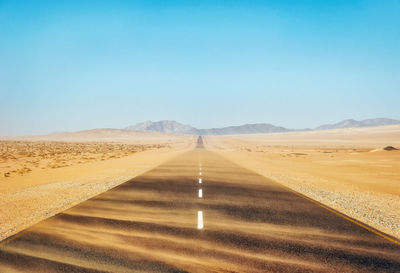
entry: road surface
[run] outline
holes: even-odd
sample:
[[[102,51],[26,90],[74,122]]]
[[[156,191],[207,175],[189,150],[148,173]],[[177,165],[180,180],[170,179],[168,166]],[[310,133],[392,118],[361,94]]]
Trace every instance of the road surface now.
[[[204,149],[200,138],[197,148],[178,157],[173,160],[100,195],[33,226],[0,246],[0,272],[163,272],[375,272],[400,272],[400,245],[385,238],[299,195],[280,185]]]

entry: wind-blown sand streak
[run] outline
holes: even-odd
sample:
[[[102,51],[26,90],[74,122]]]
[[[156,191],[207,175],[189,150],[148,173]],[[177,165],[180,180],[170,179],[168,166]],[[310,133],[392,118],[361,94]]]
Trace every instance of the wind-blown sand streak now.
[[[288,191],[279,185],[205,150],[199,149],[187,153],[151,171],[36,225],[0,248],[0,270],[12,269],[18,272],[197,272],[391,272],[400,269],[400,247]],[[201,187],[206,190],[202,199],[197,196],[200,158],[203,170]],[[204,211],[204,229],[197,230],[197,210]],[[30,266],[22,266],[17,261],[22,261]]]
[[[272,134],[218,136],[206,136],[205,141],[207,148],[218,153],[240,165],[276,181],[290,188],[356,219],[393,236],[400,238],[400,150],[387,151],[382,148],[389,146],[400,147],[400,124],[390,126],[371,127],[317,131],[281,133]]]

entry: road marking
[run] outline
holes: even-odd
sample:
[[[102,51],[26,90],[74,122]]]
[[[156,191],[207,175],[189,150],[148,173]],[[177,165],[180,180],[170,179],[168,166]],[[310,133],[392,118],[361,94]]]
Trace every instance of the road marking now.
[[[198,211],[198,218],[197,229],[203,229],[204,225],[203,224],[203,213],[202,211]]]
[[[200,177],[199,179],[199,184],[203,183],[202,182],[202,179]]]
[[[202,190],[203,189],[199,189],[198,196],[200,198],[202,198],[203,197]]]

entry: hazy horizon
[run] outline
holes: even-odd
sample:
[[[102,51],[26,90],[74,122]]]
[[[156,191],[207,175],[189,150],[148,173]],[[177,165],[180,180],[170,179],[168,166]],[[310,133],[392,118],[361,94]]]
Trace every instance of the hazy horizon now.
[[[7,1],[0,1],[0,94],[3,102],[0,111],[0,136],[41,134],[60,131],[74,131],[96,128],[121,128],[148,120],[173,120],[199,128],[223,127],[248,123],[268,123],[294,129],[311,128],[328,123],[335,123],[348,118],[359,120],[382,117],[400,120],[400,53],[400,2],[395,0],[381,1],[167,1],[99,1],[94,4],[90,1]]]
[[[316,128],[322,125],[332,125],[348,120],[353,120],[355,119],[346,119],[335,122],[320,124],[315,127],[293,128],[289,128],[281,125],[269,122],[265,122],[255,123],[249,122],[241,124],[233,124],[217,127],[199,128],[188,123],[182,123],[178,121],[174,120],[147,120],[126,126],[120,127],[107,127],[85,128],[76,130],[68,131],[67,130],[61,131],[51,131],[34,134],[30,136],[41,135],[71,133],[83,131],[100,130],[124,130],[135,125],[147,122],[156,122],[154,123],[165,121],[172,121],[177,122],[183,125],[187,125],[199,130],[220,129],[239,126],[246,125],[265,124],[269,124],[274,126],[281,127],[291,130],[300,130],[298,131],[306,130],[322,130],[320,129]],[[0,135],[0,137],[28,136],[30,135]],[[385,124],[383,125],[371,125],[372,127],[377,126],[389,126],[393,124]],[[362,120],[356,120],[354,121],[359,121],[368,120],[367,118]],[[378,117],[377,119],[383,118],[386,119],[386,117]],[[351,128],[360,128],[358,127],[348,127]],[[360,126],[363,127],[369,127],[367,126]],[[132,130],[131,128],[127,130]],[[322,129],[323,131],[327,129]],[[146,129],[142,131],[147,131]],[[374,119],[376,118],[371,118]],[[334,129],[336,128],[331,128]],[[135,130],[137,129],[132,129]],[[138,130],[141,131],[143,130]],[[153,131],[156,132],[158,131]]]

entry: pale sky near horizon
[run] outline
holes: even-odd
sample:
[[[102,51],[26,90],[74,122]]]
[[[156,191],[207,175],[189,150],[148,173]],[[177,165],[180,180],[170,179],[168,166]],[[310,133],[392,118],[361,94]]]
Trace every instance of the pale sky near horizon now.
[[[347,118],[362,119],[380,117],[400,119],[400,0],[350,1],[287,0],[257,1],[177,1],[22,1],[0,0],[0,135],[23,135],[97,128],[120,128],[147,120],[171,119],[200,128],[218,127],[263,122],[291,128],[313,127],[326,123],[333,123]]]

